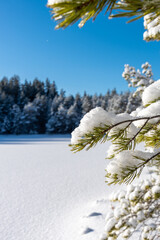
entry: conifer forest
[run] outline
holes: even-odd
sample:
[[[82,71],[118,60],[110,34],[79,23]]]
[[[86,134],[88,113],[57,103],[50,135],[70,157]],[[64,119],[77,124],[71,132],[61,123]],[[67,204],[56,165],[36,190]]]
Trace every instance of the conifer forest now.
[[[0,81],[0,134],[42,134],[46,133],[50,134],[55,133],[71,133],[78,125],[83,116],[92,109],[99,106],[108,111],[111,111],[117,114],[124,112],[130,113],[140,105],[141,101],[139,97],[134,97],[132,93],[128,91],[120,94],[114,89],[111,91],[107,89],[107,82],[106,85],[106,95],[88,95],[85,91],[82,96],[78,93],[74,96],[72,95],[66,96],[65,91],[63,90],[58,91],[55,82],[51,82],[47,78],[45,82],[35,79],[31,82],[27,81],[21,84],[20,78],[15,75],[9,79],[5,77]]]

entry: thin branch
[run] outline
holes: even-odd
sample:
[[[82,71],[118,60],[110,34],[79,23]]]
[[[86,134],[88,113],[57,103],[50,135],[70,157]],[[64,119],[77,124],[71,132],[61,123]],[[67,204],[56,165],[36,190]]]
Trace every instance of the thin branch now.
[[[136,134],[133,136],[127,144],[128,146],[134,139],[135,141],[135,139],[138,135],[143,129],[146,125],[149,120],[148,118],[146,121]]]
[[[134,168],[134,172],[138,170],[139,168],[143,168],[146,164],[159,155],[160,155],[160,152],[156,153],[155,155],[153,155],[148,159],[141,164],[140,164],[136,167]]]
[[[157,116],[147,117],[143,117],[131,119],[122,121],[117,123],[113,125],[108,129],[106,129],[106,131],[110,131],[112,128],[124,123],[131,122],[131,123],[135,121],[144,120],[148,120],[148,121],[155,118],[159,118],[160,116],[160,115],[155,115]]]
[[[147,122],[152,119],[156,118],[160,118],[160,115],[155,115],[157,116],[147,117],[142,117],[131,119],[126,120],[122,121],[110,126],[111,127],[107,128],[100,133],[103,134],[104,134],[109,131],[115,127],[116,127],[122,124],[126,123],[130,122],[128,123],[133,123],[135,121],[143,120],[147,120]]]
[[[92,132],[91,132],[84,134],[83,138],[81,138],[77,144],[69,144],[71,145],[68,145],[72,147],[72,151],[76,152],[80,151],[86,147],[88,144],[89,146],[87,149],[87,150],[91,148],[91,147],[96,145],[100,140],[104,138],[106,140],[102,142],[105,142],[107,139],[109,131],[118,126],[125,123],[129,123],[127,127],[129,127],[132,122],[143,120],[148,120],[144,123],[146,124],[149,120],[157,118],[160,118],[160,115],[155,115],[157,116],[147,117],[140,117],[126,120],[122,121],[110,126],[102,127],[95,127]],[[143,130],[140,128],[139,132],[134,135],[136,135],[133,139]],[[121,130],[125,131],[126,130],[126,126],[124,129]],[[98,131],[98,134],[96,134],[96,131]]]

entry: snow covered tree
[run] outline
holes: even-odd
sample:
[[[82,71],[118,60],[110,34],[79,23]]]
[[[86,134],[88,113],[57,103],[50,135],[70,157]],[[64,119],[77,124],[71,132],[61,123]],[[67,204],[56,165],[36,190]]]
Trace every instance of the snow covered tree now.
[[[55,114],[51,116],[46,124],[46,129],[47,133],[52,134],[53,133],[57,133],[57,123],[59,125],[57,114]]]
[[[141,98],[138,94],[136,97],[134,93],[130,93],[128,99],[128,101],[126,107],[125,112],[130,113],[135,110],[137,109],[135,108],[138,108],[141,104]]]
[[[58,95],[57,89],[56,85],[54,81],[51,83],[47,78],[45,84],[45,89],[47,97],[50,97],[52,99],[56,96]]]
[[[79,110],[77,106],[76,102],[68,109],[67,114],[67,118],[69,122],[69,128],[68,132],[72,133],[71,132],[75,129],[75,127],[79,125],[80,117],[81,116],[82,118],[82,115],[79,115],[78,109]]]
[[[117,113],[121,113],[125,112],[127,104],[128,104],[129,92],[127,92],[123,94],[118,95],[120,94],[115,94],[114,96],[110,98],[108,103],[108,107],[107,111],[113,112],[119,114]]]
[[[71,95],[67,97],[65,97],[63,104],[64,107],[68,109],[73,105],[74,101],[74,97]]]
[[[1,133],[4,134],[18,134],[22,131],[21,126],[21,111],[18,105],[15,104],[10,110],[7,115],[5,115],[3,122],[1,125]]]
[[[12,117],[12,134],[20,134],[23,130],[23,124],[22,113],[19,106],[15,104],[14,106],[13,104],[13,106],[10,113]]]
[[[137,97],[130,97],[130,93],[117,94],[116,89],[109,91],[104,95],[101,94],[92,96],[85,93],[81,97],[78,93],[74,96],[65,96],[65,91],[62,90],[58,93],[55,82],[51,82],[47,79],[44,83],[36,79],[32,82],[25,81],[21,85],[19,77],[15,75],[9,79],[5,77],[0,80],[0,132],[4,134],[28,134],[29,132],[34,133],[46,133],[44,132],[53,133],[71,133],[79,124],[81,118],[93,108],[98,106],[108,111],[112,111],[116,113],[120,113],[124,111],[130,112],[136,109],[137,103]],[[127,78],[128,71],[124,77]],[[129,77],[133,79],[133,76]],[[56,127],[56,121],[58,124]]]
[[[143,70],[142,73],[127,65],[125,67],[124,78],[129,82],[130,86],[137,87],[136,94],[142,97],[142,106],[131,113],[116,114],[106,111],[100,107],[93,109],[82,118],[78,127],[72,132],[71,145],[73,153],[86,149],[90,149],[99,142],[103,143],[109,140],[112,144],[108,151],[108,157],[110,161],[106,169],[106,180],[108,184],[127,183],[131,183],[135,178],[140,176],[141,173],[146,166],[156,167],[158,173],[156,177],[147,182],[143,182],[134,187],[130,186],[128,192],[122,193],[113,199],[120,201],[120,203],[113,213],[107,217],[107,221],[105,234],[101,239],[108,240],[118,239],[122,237],[127,239],[136,232],[140,228],[140,238],[144,240],[160,239],[160,218],[159,214],[160,206],[160,177],[159,173],[160,165],[160,80],[153,82],[152,77],[151,66],[147,63],[142,66]],[[103,1],[99,0],[86,0],[82,1],[74,0],[48,0],[48,5],[52,10],[53,17],[58,23],[56,28],[64,28],[80,20],[79,26],[81,27],[91,18],[95,19],[100,12],[105,9],[109,13],[109,17],[135,17],[130,20],[131,21],[144,17],[144,26],[146,29],[143,36],[145,41],[156,40],[160,40],[160,0],[107,0]],[[144,151],[141,151],[136,148],[139,143],[144,143],[145,147]]]
[[[69,127],[69,123],[68,119],[69,120],[67,116],[67,110],[68,109],[64,108],[63,104],[59,104],[61,105],[59,106],[57,111],[54,113],[52,115],[48,121],[46,125],[47,131],[49,133],[66,133],[70,132],[67,130],[71,127]]]
[[[89,149],[96,145],[98,142],[103,143],[108,140],[112,142],[112,144],[108,151],[107,157],[110,161],[106,169],[106,181],[109,185],[112,184],[131,183],[137,176],[138,178],[145,167],[155,167],[158,172],[157,176],[147,181],[142,182],[135,186],[130,187],[130,192],[120,193],[113,199],[120,202],[120,206],[116,207],[114,212],[107,218],[106,229],[106,233],[102,239],[118,239],[119,236],[127,239],[139,229],[140,230],[141,239],[159,239],[160,233],[157,233],[160,220],[159,212],[160,208],[160,177],[159,173],[160,165],[160,99],[160,80],[158,80],[143,89],[143,94],[141,90],[143,106],[138,108],[130,114],[125,113],[121,114],[116,114],[106,111],[100,107],[93,109],[83,117],[78,127],[72,132],[71,145],[73,152],[77,152],[83,149]],[[140,143],[144,143],[145,147],[144,151],[137,150],[136,146]]]
[[[87,92],[85,92],[83,97],[82,100],[82,110],[83,108],[82,113],[85,114],[91,110],[92,108],[92,104],[91,97],[90,96],[85,93]]]
[[[46,125],[48,114],[48,108],[47,99],[45,95],[43,95],[37,94],[35,99],[34,99],[33,103],[37,110],[37,117],[36,117],[37,119],[36,124],[37,132],[41,134],[44,134],[46,131]]]
[[[23,130],[21,133],[26,134],[34,134],[38,133],[38,128],[37,130],[38,123],[37,125],[38,121],[38,109],[34,102],[29,102],[29,103],[25,105],[22,113],[21,122]]]

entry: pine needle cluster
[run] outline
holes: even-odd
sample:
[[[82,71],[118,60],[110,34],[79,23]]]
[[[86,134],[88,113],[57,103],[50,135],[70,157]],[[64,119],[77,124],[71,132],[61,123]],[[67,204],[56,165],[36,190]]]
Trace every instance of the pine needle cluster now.
[[[79,27],[82,27],[91,17],[94,21],[99,13],[105,10],[105,14],[108,12],[109,18],[118,17],[127,17],[132,18],[128,22],[136,20],[147,15],[151,14],[151,22],[155,19],[160,16],[160,0],[120,0],[122,1],[114,0],[58,0],[48,0],[48,7],[52,8],[51,14],[52,12],[53,17],[57,22],[56,28],[65,28],[71,25],[80,20]]]

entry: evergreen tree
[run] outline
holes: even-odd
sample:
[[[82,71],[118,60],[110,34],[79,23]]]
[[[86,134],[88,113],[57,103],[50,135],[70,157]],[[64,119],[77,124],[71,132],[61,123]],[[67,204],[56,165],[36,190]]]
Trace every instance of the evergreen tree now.
[[[92,105],[94,109],[96,106],[98,106],[97,101],[98,101],[98,97],[97,94],[94,94],[92,97]]]
[[[82,99],[82,113],[85,114],[91,110],[92,108],[92,104],[91,97],[85,93],[84,94],[84,95]]]
[[[75,121],[76,126],[79,124],[80,120],[81,119],[83,115],[82,110],[83,112],[82,107],[82,100],[79,94],[76,94],[74,103],[73,107],[75,112],[76,110],[76,123]]]
[[[53,113],[48,122],[46,125],[47,131],[49,133],[67,133],[68,131],[68,127],[69,129],[67,121],[67,109],[64,108],[63,104],[59,104],[61,105],[59,106],[57,112]]]
[[[74,101],[74,98],[71,94],[70,96],[64,98],[63,105],[66,109],[68,109],[73,105]]]
[[[12,77],[9,81],[9,85],[7,89],[8,91],[8,92],[7,94],[12,96],[13,100],[15,104],[18,104],[20,100],[20,80],[18,76],[16,76]]]
[[[9,83],[8,78],[4,77],[3,77],[0,83],[0,92],[3,93],[8,94],[8,86],[9,84],[8,81]]]
[[[139,95],[137,96],[134,95],[134,93],[130,93],[129,95],[128,102],[126,106],[126,110],[124,110],[128,113],[131,113],[132,112],[141,105],[141,99]]]
[[[59,108],[58,109],[57,115],[58,119],[57,126],[57,132],[60,133],[66,133],[68,129],[67,116],[67,110],[68,109],[64,108],[63,104],[60,104]]]
[[[67,114],[67,118],[69,123],[68,124],[68,132],[71,133],[74,129],[74,128],[78,126],[79,122],[79,118],[80,118],[77,112],[77,106],[78,105],[74,104],[68,109]]]
[[[33,102],[29,102],[29,103],[25,105],[22,113],[22,121],[23,119],[22,124],[23,124],[22,127],[23,128],[22,133],[25,134],[34,134],[38,133],[38,111],[37,107]]]
[[[35,106],[37,110],[37,118],[36,116],[37,120],[36,123],[37,127],[36,125],[37,131],[38,133],[43,134],[46,132],[46,124],[48,116],[48,104],[46,96],[44,95],[37,94],[36,98],[34,99],[33,103]]]
[[[34,78],[32,85],[31,86],[31,90],[32,96],[31,101],[33,101],[33,100],[36,96],[37,94],[42,95],[44,95],[44,83],[40,81],[36,78],[35,80]]]
[[[112,145],[108,152],[108,158],[111,160],[106,169],[106,178],[108,184],[127,183],[131,183],[135,178],[140,175],[145,166],[154,166],[158,171],[157,177],[146,183],[144,181],[135,187],[130,186],[127,192],[122,193],[112,198],[119,201],[119,206],[106,219],[107,222],[104,235],[101,239],[106,240],[112,240],[122,238],[128,239],[138,230],[140,230],[140,238],[144,240],[160,239],[160,218],[159,214],[160,208],[160,177],[159,173],[160,167],[160,97],[160,80],[153,82],[149,65],[145,64],[143,74],[126,65],[127,70],[126,79],[133,87],[138,87],[136,92],[142,99],[142,106],[130,114],[126,113],[117,115],[106,111],[100,107],[93,109],[83,117],[78,127],[72,132],[71,147],[74,152],[80,151],[85,148],[88,150],[94,146],[99,142],[104,142],[108,140],[112,141]],[[95,19],[100,12],[106,8],[110,17],[125,16],[139,18],[144,16],[144,25],[146,29],[144,36],[144,40],[160,40],[160,0],[137,0],[133,1],[127,0],[107,0],[103,1],[97,0],[76,1],[48,0],[48,6],[52,8],[53,18],[58,21],[57,28],[66,27],[81,19],[79,26],[82,27],[89,18]],[[140,151],[136,149],[136,145],[142,142],[145,144],[146,150]],[[113,15],[115,9],[120,11],[117,15]]]
[[[22,117],[21,111],[18,105],[15,104],[10,110],[8,114],[4,118],[4,120],[1,126],[1,133],[4,134],[21,134],[23,132],[22,125],[22,121],[21,117]]]
[[[28,99],[24,101],[28,102],[27,103],[30,101],[31,101],[35,98],[32,96],[32,90],[31,92],[32,85],[30,81],[29,83],[26,79],[24,84],[22,84],[22,94],[20,94],[26,98],[24,99]]]
[[[55,96],[59,95],[58,94],[56,85],[54,81],[52,83],[48,80],[50,79],[46,79],[45,86],[45,90],[47,97],[51,98],[52,100]]]
[[[47,123],[46,124],[46,132],[51,134],[56,133],[57,133],[57,128],[58,118],[57,114],[53,114],[49,119]]]
[[[47,133],[45,132],[54,133],[68,133],[72,132],[74,128],[78,126],[79,123],[82,116],[97,106],[99,106],[107,110],[112,110],[117,112],[126,111],[127,107],[125,103],[127,100],[128,95],[124,93],[120,96],[114,89],[110,94],[109,90],[105,96],[101,95],[103,94],[91,96],[86,93],[81,97],[78,93],[75,97],[71,95],[69,96],[65,96],[65,91],[61,90],[60,93],[57,92],[55,82],[51,83],[47,79],[45,84],[38,80],[31,82],[26,81],[20,85],[20,80],[18,76],[13,76],[10,80],[3,78],[0,82],[0,132],[4,134],[9,134],[16,133],[14,134],[31,133]],[[131,102],[127,109],[136,109],[131,105],[134,104],[137,106],[134,102],[137,98],[136,96]],[[35,111],[30,111],[32,107]],[[123,98],[123,101],[120,99]]]
[[[15,106],[14,104],[11,111],[12,121],[12,132],[10,133],[15,134],[21,134],[23,131],[22,126],[23,128],[23,123],[22,114],[21,110],[19,106],[15,104]]]
[[[0,92],[0,122],[1,124],[6,116],[7,118],[8,113],[10,112],[12,107],[14,103],[12,96],[8,95],[7,96],[5,92]]]
[[[1,133],[4,134],[10,134],[12,130],[12,124],[11,120],[8,115],[6,116],[5,116],[3,121],[1,125]]]

